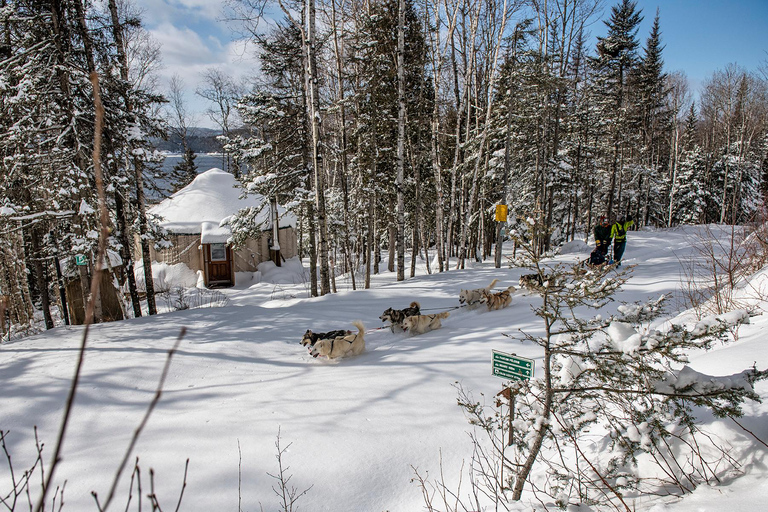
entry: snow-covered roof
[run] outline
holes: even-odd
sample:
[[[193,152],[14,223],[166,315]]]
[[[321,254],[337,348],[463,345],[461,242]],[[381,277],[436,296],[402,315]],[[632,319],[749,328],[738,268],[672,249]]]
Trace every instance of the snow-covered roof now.
[[[229,238],[229,229],[223,229],[218,227],[222,220],[233,215],[242,209],[250,207],[262,207],[257,216],[257,221],[264,222],[265,229],[271,229],[270,207],[263,195],[251,194],[241,199],[241,188],[233,175],[218,168],[213,168],[198,175],[191,183],[149,210],[149,213],[162,218],[161,225],[170,232],[180,234],[203,234],[203,223],[209,223],[204,231],[217,241],[226,233]],[[296,226],[296,217],[278,204],[279,227]]]
[[[228,225],[221,226],[217,223],[209,222],[203,222],[201,232],[201,243],[205,244],[226,243],[227,241],[232,235],[231,231]]]

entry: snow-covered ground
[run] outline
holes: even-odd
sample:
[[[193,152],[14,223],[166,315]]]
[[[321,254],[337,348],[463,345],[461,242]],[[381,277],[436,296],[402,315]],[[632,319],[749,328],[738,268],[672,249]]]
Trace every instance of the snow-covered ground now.
[[[295,503],[300,510],[346,512],[371,511],[409,512],[425,509],[420,487],[412,481],[416,474],[443,477],[454,489],[472,454],[468,420],[456,403],[456,382],[478,399],[490,403],[505,381],[491,375],[491,350],[510,352],[541,361],[540,348],[503,336],[521,331],[541,332],[531,307],[539,297],[518,292],[509,308],[499,311],[457,309],[459,289],[483,287],[498,277],[497,290],[517,282],[525,268],[494,268],[491,261],[463,270],[427,275],[422,261],[415,278],[398,283],[388,271],[374,277],[372,289],[352,291],[348,278],[337,277],[338,294],[308,299],[306,279],[295,261],[285,269],[267,268],[248,281],[238,276],[239,287],[219,291],[228,297],[227,306],[192,309],[91,327],[80,388],[56,477],[59,484],[66,480],[64,511],[96,510],[91,491],[104,499],[118,464],[155,391],[169,349],[184,326],[188,331],[173,359],[163,395],[135,449],[142,469],[142,493],[149,492],[149,469],[154,468],[155,490],[165,511],[176,508],[187,458],[191,459],[181,510],[280,510],[276,489],[278,432],[291,488],[308,492]],[[32,464],[35,452],[34,426],[44,444],[47,464],[56,437],[83,330],[79,327],[60,327],[35,337],[14,340],[0,347],[0,381],[2,385],[1,424],[17,475]],[[684,512],[731,509],[761,511],[768,500],[766,448],[731,422],[706,418],[707,425],[732,446],[731,455],[744,464],[744,475],[715,486],[702,486],[683,500],[643,497],[631,503],[640,512]],[[694,229],[630,232],[625,264],[636,265],[632,277],[605,312],[614,313],[618,304],[672,294],[671,307],[681,309],[681,262],[691,256]],[[731,375],[757,363],[758,369],[768,367],[768,346],[764,338],[768,316],[757,316],[738,330],[738,340],[690,357],[692,369],[712,375]],[[333,361],[311,358],[299,342],[304,331],[349,328],[358,318],[367,326],[366,351],[359,357]],[[378,317],[388,307],[403,308],[416,299],[426,313],[451,310],[441,329],[413,338],[384,329]],[[750,403],[740,423],[763,440],[768,440],[768,405]],[[559,262],[586,258],[587,247],[577,248],[557,257]],[[124,509],[131,468],[123,477],[116,505]],[[8,470],[0,464],[0,497],[10,489]],[[515,510],[542,508],[526,494]],[[757,392],[768,397],[768,385],[759,382]],[[752,300],[756,312],[763,312],[763,302]]]

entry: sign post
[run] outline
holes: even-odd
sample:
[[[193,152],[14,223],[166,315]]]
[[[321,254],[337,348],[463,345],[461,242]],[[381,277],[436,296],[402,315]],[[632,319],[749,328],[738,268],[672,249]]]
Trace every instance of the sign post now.
[[[514,354],[508,354],[494,350],[492,352],[492,375],[508,380],[529,380],[533,377],[534,371],[534,361],[530,359],[521,357]],[[513,424],[515,408],[515,397],[510,388],[504,388],[497,396],[501,395],[509,400],[509,429],[508,446],[513,445]]]
[[[508,354],[494,350],[492,352],[492,375],[509,380],[528,380],[533,377],[534,367],[533,360],[525,358],[512,354]]]
[[[80,255],[75,255],[75,264],[78,266],[83,266],[87,265],[87,260],[85,256],[86,255],[82,255],[78,254]]]

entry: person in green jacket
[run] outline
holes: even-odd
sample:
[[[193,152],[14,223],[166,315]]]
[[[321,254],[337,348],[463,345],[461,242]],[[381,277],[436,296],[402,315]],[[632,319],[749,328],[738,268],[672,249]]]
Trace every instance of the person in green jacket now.
[[[635,224],[632,218],[628,216],[628,217],[620,219],[611,226],[611,238],[613,238],[614,244],[614,255],[613,253],[614,262],[619,266],[621,265],[621,261],[626,247],[626,232]]]
[[[605,256],[608,252],[611,242],[611,226],[606,216],[601,216],[597,224],[594,229],[594,236],[597,249]]]

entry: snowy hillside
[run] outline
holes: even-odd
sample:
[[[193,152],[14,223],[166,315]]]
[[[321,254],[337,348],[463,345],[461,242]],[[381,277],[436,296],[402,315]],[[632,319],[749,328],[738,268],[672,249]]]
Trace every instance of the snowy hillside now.
[[[181,491],[186,459],[190,459],[181,510],[280,510],[280,499],[276,496],[278,465],[276,444],[278,433],[291,488],[308,492],[295,503],[299,510],[346,512],[371,511],[411,512],[425,509],[421,488],[411,480],[418,474],[434,480],[442,474],[449,488],[468,494],[467,464],[472,455],[469,423],[457,404],[457,382],[480,402],[491,403],[505,381],[491,375],[491,350],[513,352],[540,362],[542,354],[537,345],[512,340],[503,334],[542,331],[531,307],[541,298],[517,291],[509,308],[497,311],[459,309],[458,295],[461,288],[479,288],[498,278],[497,290],[516,283],[525,268],[495,269],[490,261],[466,270],[426,275],[421,264],[418,277],[396,284],[394,274],[375,275],[373,289],[352,291],[348,281],[338,277],[339,294],[309,299],[300,274],[267,270],[251,284],[225,290],[229,306],[193,309],[92,327],[83,374],[56,481],[66,483],[64,511],[97,510],[91,492],[105,497],[116,468],[153,395],[168,352],[183,326],[188,330],[172,361],[163,396],[137,445],[144,495],[150,487],[149,469],[154,468],[155,490],[165,511],[173,509]],[[56,437],[82,333],[81,327],[60,327],[36,337],[12,341],[0,347],[0,372],[3,396],[0,423],[17,475],[32,465],[35,454],[34,426],[45,447],[46,464]],[[749,403],[740,424],[704,416],[703,420],[731,449],[731,456],[741,463],[742,475],[725,474],[719,486],[701,487],[684,499],[638,496],[630,503],[637,511],[759,510],[768,499],[766,448],[744,430],[768,441],[768,405]],[[681,264],[696,253],[691,248],[694,230],[631,232],[624,264],[635,266],[632,277],[603,313],[613,314],[619,304],[670,295],[670,308],[682,310]],[[720,345],[710,352],[689,354],[692,369],[718,376],[736,374],[755,363],[762,369],[768,366],[768,347],[763,339],[768,317],[757,315],[738,329],[738,340]],[[312,358],[298,342],[305,330],[350,329],[353,320],[362,320],[366,327],[366,351],[358,357],[332,361]],[[414,338],[384,329],[378,317],[388,307],[402,308],[417,300],[424,312],[451,311],[441,329]],[[576,261],[587,257],[586,246],[558,256],[556,261]],[[122,478],[116,506],[124,509],[131,469]],[[515,511],[543,507],[526,492]],[[5,496],[10,486],[7,468],[0,465],[0,495]],[[753,311],[762,314],[765,304],[754,298]],[[758,382],[757,392],[765,399],[768,385]],[[693,324],[695,318],[689,314],[678,319]]]

